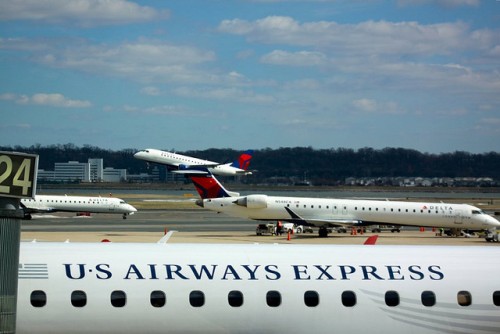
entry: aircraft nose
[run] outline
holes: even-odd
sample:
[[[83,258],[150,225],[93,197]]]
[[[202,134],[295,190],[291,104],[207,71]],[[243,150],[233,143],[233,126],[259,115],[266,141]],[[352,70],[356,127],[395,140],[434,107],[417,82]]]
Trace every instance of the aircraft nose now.
[[[498,221],[495,217],[491,216],[488,216],[488,220],[487,222],[491,225],[498,228],[499,226],[500,228],[500,221]]]

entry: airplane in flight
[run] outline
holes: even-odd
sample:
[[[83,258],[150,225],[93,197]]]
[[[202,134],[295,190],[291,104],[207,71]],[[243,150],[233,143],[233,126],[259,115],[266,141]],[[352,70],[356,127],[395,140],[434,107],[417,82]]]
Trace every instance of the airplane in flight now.
[[[16,334],[52,333],[260,333],[384,333],[389,334],[412,333],[430,334],[447,333],[500,333],[500,286],[498,280],[500,268],[493,260],[500,258],[500,249],[496,247],[477,246],[311,245],[248,244],[89,243],[21,242],[18,279]]]
[[[263,194],[240,195],[228,192],[212,174],[189,175],[201,198],[196,204],[207,209],[218,212],[222,212],[235,217],[266,221],[285,221],[306,226],[319,226],[319,236],[327,236],[327,227],[339,226],[382,225],[392,225],[430,227],[477,230],[490,229],[500,227],[500,222],[477,207],[466,204],[459,204],[378,200],[344,199],[328,198],[284,197],[270,196]]]
[[[34,199],[21,199],[21,206],[23,207],[25,214],[25,219],[31,219],[31,213],[70,212],[110,213],[122,214],[124,219],[133,214],[137,211],[137,209],[120,198],[110,197],[102,197],[55,195],[36,195]]]
[[[192,157],[155,149],[145,149],[134,154],[135,158],[151,162],[165,165],[175,173],[188,174],[199,174],[204,172],[199,170],[200,167],[208,169],[211,173],[222,176],[248,175],[253,173],[248,169],[253,152],[253,150],[248,150],[241,154],[238,159],[231,163],[227,163],[223,164],[207,160],[204,160]]]

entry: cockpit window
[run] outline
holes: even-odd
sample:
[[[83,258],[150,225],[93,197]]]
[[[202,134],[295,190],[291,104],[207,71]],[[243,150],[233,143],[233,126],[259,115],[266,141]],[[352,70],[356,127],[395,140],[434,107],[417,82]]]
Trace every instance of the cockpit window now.
[[[472,214],[484,214],[484,212],[480,210],[472,210]]]

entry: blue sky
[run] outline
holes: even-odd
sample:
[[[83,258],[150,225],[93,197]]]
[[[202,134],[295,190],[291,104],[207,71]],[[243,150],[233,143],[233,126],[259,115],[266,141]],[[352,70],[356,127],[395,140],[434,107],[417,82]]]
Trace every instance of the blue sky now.
[[[157,148],[181,151],[213,148],[254,149],[305,146],[316,148],[404,147],[432,153],[463,151],[478,153],[500,150],[500,2],[473,0],[352,0],[231,0],[135,1],[113,0],[15,0],[0,2],[0,145],[66,144],[89,145],[116,150],[127,148]]]

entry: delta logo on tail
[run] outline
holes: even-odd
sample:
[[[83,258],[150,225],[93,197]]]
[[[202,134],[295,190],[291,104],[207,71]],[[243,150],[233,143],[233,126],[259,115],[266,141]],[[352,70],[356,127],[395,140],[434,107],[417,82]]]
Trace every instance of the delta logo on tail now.
[[[195,186],[198,193],[202,199],[218,198],[225,197],[229,197],[233,196],[219,183],[217,179],[213,178],[211,174],[202,174],[198,175],[189,175],[189,177]]]
[[[232,165],[230,165],[236,168],[239,168],[243,170],[248,170],[250,163],[251,158],[252,160],[253,150],[247,150],[239,156],[238,160],[234,161]]]

